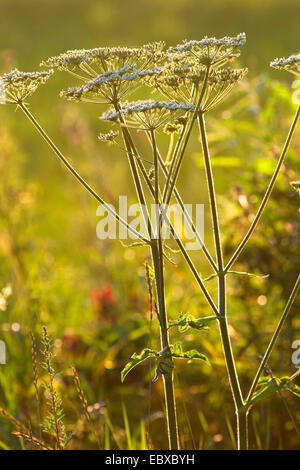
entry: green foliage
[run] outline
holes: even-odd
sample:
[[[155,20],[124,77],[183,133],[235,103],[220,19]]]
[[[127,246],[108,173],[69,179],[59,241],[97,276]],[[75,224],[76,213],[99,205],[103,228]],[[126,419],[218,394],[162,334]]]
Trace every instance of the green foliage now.
[[[209,364],[209,360],[206,356],[195,349],[183,352],[182,347],[182,343],[180,342],[176,342],[171,348],[171,354],[173,358],[186,359],[190,360],[195,359],[199,359],[204,361],[208,364]]]
[[[147,348],[145,348],[140,354],[134,353],[131,357],[131,361],[126,364],[121,373],[121,378],[122,382],[123,382],[127,374],[137,365],[144,361],[150,357],[158,357],[159,355],[157,352],[151,349]]]
[[[181,313],[178,318],[178,319],[173,321],[169,321],[169,328],[175,327],[176,326],[180,332],[185,332],[188,328],[192,328],[198,330],[203,330],[207,329],[207,324],[217,319],[217,317],[215,316],[211,316],[198,319],[195,318],[191,315],[187,313]]]

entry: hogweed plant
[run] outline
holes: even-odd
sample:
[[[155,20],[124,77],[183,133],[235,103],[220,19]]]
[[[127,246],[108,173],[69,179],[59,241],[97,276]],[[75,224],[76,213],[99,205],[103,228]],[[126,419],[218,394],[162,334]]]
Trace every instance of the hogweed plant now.
[[[149,249],[152,257],[152,267],[147,265],[148,274],[155,282],[155,298],[150,301],[156,312],[160,330],[161,352],[146,347],[141,353],[134,353],[122,372],[122,379],[138,364],[151,357],[156,360],[155,381],[162,377],[164,385],[168,435],[170,449],[179,449],[179,444],[174,387],[174,362],[177,358],[209,360],[198,350],[184,351],[180,343],[172,344],[169,332],[176,328],[183,332],[188,328],[203,329],[209,324],[218,324],[237,420],[237,449],[248,449],[247,421],[250,409],[257,403],[269,398],[275,392],[286,389],[300,397],[300,389],[293,382],[294,377],[261,377],[299,289],[300,276],[296,281],[288,301],[254,378],[248,394],[242,391],[229,333],[227,305],[228,301],[226,279],[229,274],[246,274],[233,271],[233,267],[255,230],[271,195],[291,141],[300,113],[300,105],[297,110],[272,177],[256,214],[247,232],[228,261],[224,261],[215,187],[206,129],[207,116],[224,100],[247,73],[246,68],[233,68],[232,63],[240,56],[240,50],[247,40],[244,33],[234,37],[226,37],[219,39],[206,37],[201,40],[184,41],[176,46],[167,48],[162,41],[136,48],[100,48],[70,51],[43,61],[41,65],[50,69],[45,72],[24,73],[15,70],[1,78],[1,85],[4,92],[4,102],[17,105],[41,134],[56,155],[73,175],[98,202],[137,240],[136,245],[143,245]],[[99,135],[100,142],[117,143],[119,149],[126,152],[134,185],[146,228],[146,235],[134,228],[95,191],[76,170],[51,139],[30,111],[26,99],[51,77],[54,70],[66,72],[78,81],[77,85],[68,88],[60,93],[62,98],[78,102],[87,102],[110,107],[99,113],[101,120],[111,123],[113,128]],[[198,133],[202,146],[210,205],[215,251],[214,255],[204,243],[192,216],[188,213],[176,185],[186,153],[187,146],[194,132]],[[168,287],[165,275],[165,261],[169,259],[169,250],[164,237],[164,228],[167,223],[180,252],[192,273],[212,313],[200,319],[183,313],[174,321],[168,321],[165,291]],[[209,278],[218,281],[218,302],[214,301],[201,275],[167,214],[167,208],[171,200],[175,200],[182,210],[186,221],[211,267],[212,273]],[[275,59],[270,66],[299,74],[300,55],[284,59]],[[151,166],[140,152],[136,140],[136,131],[143,134],[152,154]],[[168,135],[170,144],[166,155],[160,150],[157,137],[160,130]],[[130,94],[142,88],[145,100],[128,101]],[[155,204],[155,218],[150,218],[150,204]],[[293,188],[299,192],[299,182],[292,182]],[[159,99],[150,98],[154,91]],[[54,430],[58,427],[54,416]]]

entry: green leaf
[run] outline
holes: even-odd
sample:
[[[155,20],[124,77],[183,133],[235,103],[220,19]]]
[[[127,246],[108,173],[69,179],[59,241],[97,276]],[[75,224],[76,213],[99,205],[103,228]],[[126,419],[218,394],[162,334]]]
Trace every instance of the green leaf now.
[[[192,328],[200,330],[205,329],[207,329],[207,323],[217,319],[217,317],[215,316],[210,316],[197,319],[196,319],[191,315],[181,313],[178,318],[177,320],[169,322],[169,328],[176,326],[177,326],[180,332],[182,332],[186,331],[189,327]]]
[[[203,329],[207,328],[207,323],[208,323],[217,319],[217,317],[215,316],[207,316],[209,317],[205,317],[198,319],[193,319],[191,316],[190,319],[188,322],[189,327],[196,329]]]
[[[124,248],[131,248],[144,246],[148,246],[148,243],[144,242],[134,242],[130,244],[126,244],[121,240],[119,240],[119,241]]]
[[[152,349],[146,348],[139,354],[135,353],[131,356],[131,361],[127,363],[121,373],[121,381],[123,382],[126,376],[135,366],[144,361],[148,358],[151,357],[157,357],[158,353]]]
[[[264,279],[269,277],[269,274],[263,275],[259,275],[252,273],[245,272],[233,271],[228,271],[228,274],[241,275],[245,276],[258,278],[260,279]]]
[[[203,354],[199,352],[195,349],[184,352],[182,351],[182,347],[180,342],[176,343],[175,343],[171,349],[172,358],[173,357],[178,358],[191,360],[194,359],[199,359],[204,361],[209,364],[209,361],[207,357]]]
[[[246,276],[251,277],[262,279],[269,277],[269,274],[263,275],[257,275],[252,273],[235,271],[227,271],[226,274],[227,275],[229,274]],[[206,282],[218,276],[217,274],[213,274],[203,280]]]
[[[279,380],[277,379],[270,378],[267,382],[265,386],[260,390],[254,394],[250,401],[251,406],[252,405],[258,402],[264,401],[272,397],[277,390],[278,392]],[[260,382],[263,383],[265,382]]]

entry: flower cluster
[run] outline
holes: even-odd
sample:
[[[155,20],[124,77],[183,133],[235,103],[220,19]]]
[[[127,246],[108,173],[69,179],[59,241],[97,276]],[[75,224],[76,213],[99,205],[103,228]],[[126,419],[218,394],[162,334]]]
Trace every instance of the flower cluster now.
[[[99,75],[91,80],[87,81],[84,85],[77,87],[72,87],[67,90],[60,93],[60,96],[70,100],[81,101],[85,101],[98,103],[103,101],[107,103],[115,103],[122,99],[129,89],[133,89],[130,83],[139,78],[151,77],[160,72],[161,67],[155,67],[148,69],[140,70],[136,68],[136,64],[130,62],[118,70],[110,70]]]
[[[34,93],[40,85],[44,84],[50,77],[53,73],[53,70],[40,72],[31,72],[31,73],[19,71],[18,69],[13,69],[10,73],[6,74],[0,78],[1,102],[5,103],[18,104],[22,103],[26,98]]]
[[[300,53],[296,55],[291,55],[290,57],[286,58],[277,58],[273,60],[270,64],[270,66],[274,68],[288,71],[296,75],[300,75]]]
[[[222,101],[236,84],[247,74],[247,69],[219,68],[212,68],[209,70],[204,66],[195,65],[192,60],[180,63],[179,61],[167,63],[160,72],[150,78],[148,83],[164,94],[169,99],[180,99],[193,104],[199,104],[199,108],[204,112],[207,111]],[[206,88],[206,92],[202,93],[203,86]]]
[[[208,80],[208,85],[207,92],[204,96],[202,101],[200,107],[203,112],[206,112],[212,109],[225,99],[235,85],[239,83],[245,76],[248,72],[248,68],[237,69],[227,68],[214,71],[209,75]]]
[[[128,126],[134,124],[145,130],[155,129],[165,123],[171,112],[174,116],[176,113],[192,111],[196,108],[196,105],[181,102],[177,103],[175,100],[169,101],[145,100],[140,100],[133,102],[128,102],[124,103],[119,111],[111,110],[103,114],[100,118],[101,120],[116,121],[119,119],[123,119],[123,116],[131,118],[133,122],[129,120],[125,122]]]
[[[165,62],[158,72],[154,75],[149,77],[145,77],[145,83],[150,86],[155,88],[162,93],[169,99],[183,100],[188,103],[197,104],[202,111],[207,111],[213,107],[226,97],[234,85],[240,81],[247,74],[247,69],[232,69],[224,66],[227,62],[231,61],[239,55],[239,49],[246,41],[246,35],[243,33],[233,38],[227,37],[219,39],[206,37],[199,41],[185,41],[177,46],[168,49]]]
[[[103,141],[101,142],[113,143],[115,139],[119,136],[119,131],[115,131],[111,130],[109,132],[104,134],[105,133],[100,133],[98,137],[98,140]]]
[[[240,55],[239,48],[246,43],[246,37],[245,33],[241,33],[235,37],[225,37],[220,39],[204,37],[202,40],[196,40],[184,41],[180,44],[174,47],[169,48],[168,52],[178,54],[178,52],[188,57],[195,57],[200,64],[207,66],[216,66],[220,67]]]
[[[138,62],[140,70],[146,67],[151,63],[156,65],[164,56],[164,52],[165,42],[157,41],[159,42],[150,43],[138,48],[116,47],[111,48],[107,47],[97,48],[92,49],[70,50],[55,57],[51,57],[40,64],[40,65],[67,71],[72,73],[77,72],[84,73],[84,76],[79,77],[84,80],[115,69],[119,70],[132,61]]]

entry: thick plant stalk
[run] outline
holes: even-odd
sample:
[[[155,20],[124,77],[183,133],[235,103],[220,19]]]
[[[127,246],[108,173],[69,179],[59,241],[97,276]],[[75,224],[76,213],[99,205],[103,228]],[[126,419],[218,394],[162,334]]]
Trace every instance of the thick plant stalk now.
[[[155,131],[151,130],[151,138],[153,150],[154,165],[155,179],[154,192],[156,208],[156,217],[155,238],[152,239],[152,256],[154,267],[156,283],[156,287],[159,310],[159,317],[161,340],[161,346],[163,350],[170,354],[170,348],[168,330],[168,322],[165,298],[163,251],[160,222],[159,199],[159,168],[156,142],[154,132]],[[179,448],[176,409],[173,374],[173,363],[171,355],[169,358],[170,368],[167,373],[163,375],[165,395],[168,428],[169,448],[172,450],[178,450]]]
[[[216,200],[213,176],[211,165],[203,113],[199,113],[198,120],[200,131],[204,158],[208,187],[213,225],[215,245],[218,264],[218,297],[219,325],[220,333],[228,375],[234,402],[237,419],[238,450],[247,449],[247,417],[243,409],[243,399],[233,354],[228,328],[226,306],[226,282],[223,263],[223,258],[220,234],[219,223]]]
[[[157,298],[158,298],[158,305],[161,341],[161,346],[166,352],[170,351],[167,314],[165,302],[164,283],[162,272],[161,259],[158,246],[154,241],[151,251],[155,274]],[[169,450],[179,450],[178,432],[175,396],[174,390],[173,369],[170,368],[170,371],[163,375],[167,420],[168,428]],[[171,360],[169,365],[173,366],[173,362]]]
[[[150,222],[149,214],[147,210],[145,220],[147,225],[149,236],[151,240],[151,252],[155,274],[156,288],[158,303],[158,309],[160,324],[161,347],[169,353],[170,349],[168,331],[168,324],[165,300],[164,283],[163,260],[162,242],[158,225],[155,229],[159,231],[156,239],[153,228]],[[174,387],[173,378],[173,370],[164,375],[164,387],[166,407],[169,449],[174,450],[178,450],[179,446]],[[140,204],[146,208],[146,205],[141,183],[135,161],[136,151],[128,129],[124,126],[125,122],[120,118],[122,133],[134,181],[136,186]],[[151,133],[152,139],[155,170],[155,181],[154,196],[156,207],[159,207],[158,169],[157,151],[154,133]],[[144,177],[143,167],[139,166]],[[152,193],[152,184],[149,188]],[[116,104],[116,110],[120,110]],[[141,162],[137,159],[138,164]]]

